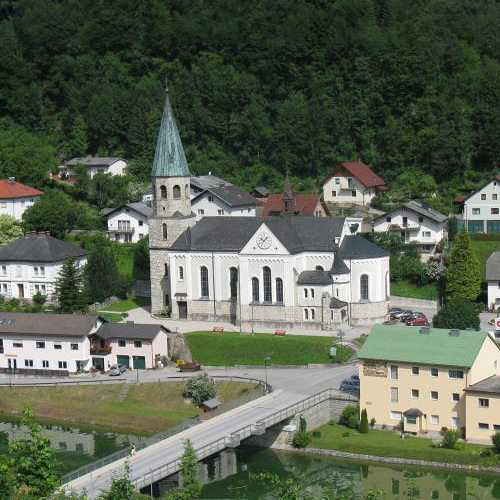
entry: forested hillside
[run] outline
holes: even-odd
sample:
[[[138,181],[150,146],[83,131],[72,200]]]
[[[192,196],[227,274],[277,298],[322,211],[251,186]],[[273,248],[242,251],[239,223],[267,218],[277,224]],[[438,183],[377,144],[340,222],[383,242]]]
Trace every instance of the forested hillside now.
[[[413,179],[426,172],[441,186],[462,187],[487,176],[500,168],[500,2],[494,0],[41,0],[1,0],[0,5],[0,131],[0,176],[13,175],[37,185],[47,178],[47,172],[63,158],[84,154],[121,155],[133,160],[132,173],[145,179],[149,174],[164,95],[164,82],[167,74],[173,102],[191,169],[196,173],[215,172],[248,188],[259,183],[278,188],[285,169],[302,182],[302,188],[313,189],[338,160],[360,159],[374,167],[387,181],[397,185],[399,176],[411,169]]]

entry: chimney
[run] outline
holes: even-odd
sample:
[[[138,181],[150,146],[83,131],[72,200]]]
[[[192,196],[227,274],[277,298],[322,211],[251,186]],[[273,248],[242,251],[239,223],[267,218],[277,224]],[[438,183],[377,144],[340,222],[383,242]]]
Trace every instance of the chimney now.
[[[451,329],[449,333],[450,336],[458,337],[460,334],[460,330],[458,329]]]
[[[14,184],[15,182],[15,177],[8,177],[8,183],[10,184]]]

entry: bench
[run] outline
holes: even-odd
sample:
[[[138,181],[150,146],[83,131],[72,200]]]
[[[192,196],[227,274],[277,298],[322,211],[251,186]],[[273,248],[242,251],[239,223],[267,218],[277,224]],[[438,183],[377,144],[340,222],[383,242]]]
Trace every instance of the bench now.
[[[281,329],[277,329],[276,331],[275,329],[274,335],[282,336],[286,335],[286,330]]]
[[[214,332],[222,332],[224,331],[224,327],[222,326],[214,326],[212,330]]]

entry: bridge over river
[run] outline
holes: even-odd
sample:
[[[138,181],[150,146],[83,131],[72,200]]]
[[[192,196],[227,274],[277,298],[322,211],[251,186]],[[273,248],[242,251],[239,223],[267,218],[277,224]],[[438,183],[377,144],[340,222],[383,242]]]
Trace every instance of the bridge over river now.
[[[328,407],[336,402],[344,405],[356,399],[334,389],[324,389],[317,392],[318,386],[324,386],[326,379],[317,384],[313,375],[308,389],[303,376],[301,382],[292,378],[272,393],[212,418],[149,446],[128,457],[120,459],[67,482],[63,487],[66,491],[86,492],[90,500],[96,498],[102,490],[108,488],[114,476],[122,474],[127,461],[130,469],[130,477],[135,486],[139,490],[161,479],[177,472],[184,449],[184,441],[189,438],[199,459],[205,458],[226,448],[233,448],[239,446],[241,441],[252,436],[264,435],[267,429],[296,415],[313,411],[315,408]],[[330,370],[329,386],[338,387],[338,381],[352,371],[353,367],[340,367]]]

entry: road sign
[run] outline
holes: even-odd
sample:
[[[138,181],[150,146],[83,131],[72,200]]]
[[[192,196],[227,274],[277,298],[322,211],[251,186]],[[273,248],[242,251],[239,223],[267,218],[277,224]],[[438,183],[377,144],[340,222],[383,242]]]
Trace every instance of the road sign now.
[[[496,317],[498,318],[495,318],[495,328],[496,330],[500,330],[500,317]]]
[[[336,357],[337,353],[337,348],[335,346],[331,346],[330,349],[330,357]]]

